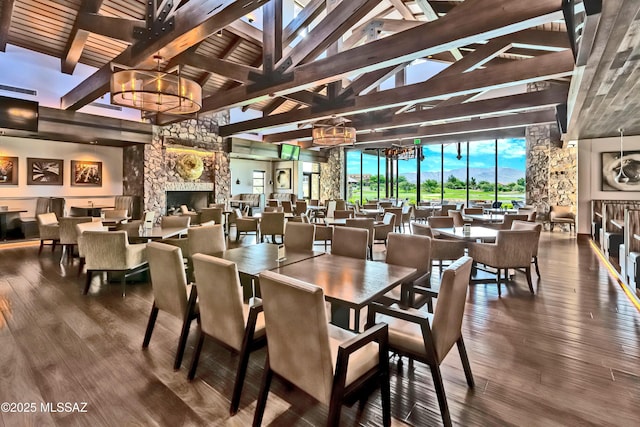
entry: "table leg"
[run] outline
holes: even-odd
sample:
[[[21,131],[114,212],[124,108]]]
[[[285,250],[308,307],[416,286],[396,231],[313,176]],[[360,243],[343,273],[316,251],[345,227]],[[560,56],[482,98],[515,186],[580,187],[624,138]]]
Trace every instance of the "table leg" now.
[[[0,215],[0,240],[6,240],[7,225],[6,220],[6,215]]]

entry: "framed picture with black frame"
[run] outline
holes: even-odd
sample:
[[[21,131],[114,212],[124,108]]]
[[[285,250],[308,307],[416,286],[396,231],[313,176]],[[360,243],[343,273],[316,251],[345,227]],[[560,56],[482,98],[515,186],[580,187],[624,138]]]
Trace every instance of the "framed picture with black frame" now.
[[[0,156],[0,185],[18,185],[18,157]]]
[[[291,168],[283,168],[281,169],[276,169],[275,178],[274,183],[275,181],[275,189],[291,189]]]
[[[63,180],[64,160],[60,159],[27,158],[27,185],[63,185]]]
[[[102,162],[96,161],[91,161],[71,160],[71,186],[87,186],[102,187]]]

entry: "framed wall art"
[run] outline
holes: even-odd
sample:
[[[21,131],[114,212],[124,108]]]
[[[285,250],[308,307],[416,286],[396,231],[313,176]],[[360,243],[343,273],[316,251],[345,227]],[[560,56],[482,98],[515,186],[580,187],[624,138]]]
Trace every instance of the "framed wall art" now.
[[[63,177],[64,161],[60,159],[27,158],[27,185],[63,185]]]
[[[96,161],[87,161],[71,160],[71,186],[91,186],[102,187],[102,162]]]
[[[291,189],[291,168],[285,168],[281,169],[276,169],[275,184],[275,189]]]
[[[0,156],[0,185],[18,185],[18,157],[12,157]]]
[[[619,150],[618,152],[601,152],[601,191],[640,191],[640,151],[624,151],[621,158]],[[628,178],[627,182],[617,182],[615,178],[619,174],[621,165],[624,173]]]

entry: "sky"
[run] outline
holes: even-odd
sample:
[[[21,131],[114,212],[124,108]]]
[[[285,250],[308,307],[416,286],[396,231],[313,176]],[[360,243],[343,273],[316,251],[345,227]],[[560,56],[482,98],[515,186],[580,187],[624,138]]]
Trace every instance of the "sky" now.
[[[526,143],[524,139],[507,139],[498,141],[498,167],[507,167],[520,170],[525,171],[526,163]],[[470,168],[495,168],[495,141],[490,141],[469,142]],[[441,145],[423,145],[423,152],[425,159],[421,164],[421,171],[426,172],[440,172]],[[456,160],[457,150],[456,144],[445,145],[444,166],[445,171],[466,167],[466,150],[464,142],[462,148],[462,160]],[[347,155],[347,174],[360,174],[360,160],[359,155]],[[365,155],[363,161],[364,173],[377,173],[377,159],[375,155]],[[400,174],[416,172],[415,160],[400,161],[399,164]]]

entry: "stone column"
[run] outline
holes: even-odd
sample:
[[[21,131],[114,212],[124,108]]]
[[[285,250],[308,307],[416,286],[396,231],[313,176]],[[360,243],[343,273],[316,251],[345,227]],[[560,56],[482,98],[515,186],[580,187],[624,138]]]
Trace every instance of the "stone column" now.
[[[320,194],[321,200],[334,199],[344,199],[345,159],[344,147],[337,147],[330,150],[327,163],[321,163],[320,176]]]

